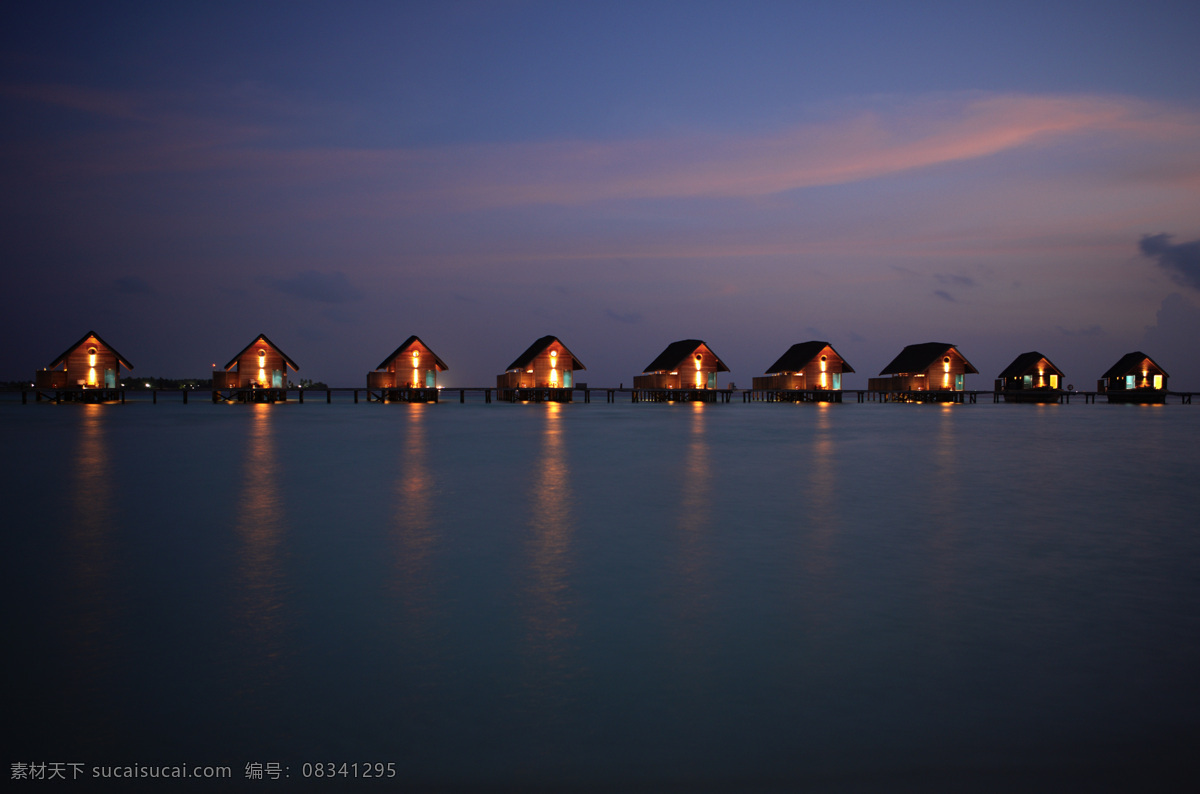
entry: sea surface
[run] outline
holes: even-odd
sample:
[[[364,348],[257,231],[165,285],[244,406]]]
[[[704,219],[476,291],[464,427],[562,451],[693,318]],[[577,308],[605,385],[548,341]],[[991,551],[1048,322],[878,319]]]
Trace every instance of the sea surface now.
[[[805,404],[341,404],[217,405],[167,400],[100,406],[0,403],[0,508],[4,529],[7,764],[159,765],[229,765],[233,781],[190,780],[189,790],[311,790],[514,791],[928,791],[1195,790],[1200,728],[1200,406]],[[391,780],[363,779],[364,766],[391,763]],[[135,780],[147,790],[176,790],[180,781]],[[249,779],[257,768],[277,771],[279,779]],[[100,786],[84,778],[62,790]]]

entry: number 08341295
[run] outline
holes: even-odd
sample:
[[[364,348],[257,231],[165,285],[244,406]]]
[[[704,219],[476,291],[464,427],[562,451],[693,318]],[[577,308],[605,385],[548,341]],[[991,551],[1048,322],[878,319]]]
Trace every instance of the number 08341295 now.
[[[301,772],[304,778],[394,778],[396,774],[395,762],[351,763],[319,762],[320,763],[303,763]]]

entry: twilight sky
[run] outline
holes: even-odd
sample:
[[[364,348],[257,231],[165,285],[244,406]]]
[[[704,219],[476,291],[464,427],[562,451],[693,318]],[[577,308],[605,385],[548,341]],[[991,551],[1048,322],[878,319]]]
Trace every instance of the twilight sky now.
[[[4,278],[0,380],[26,379],[92,328],[149,376],[204,377],[263,331],[301,365],[298,376],[353,387],[409,334],[419,334],[449,366],[444,385],[487,385],[538,336],[556,334],[589,368],[576,379],[595,385],[627,384],[674,339],[702,338],[730,365],[729,379],[745,387],[795,341],[829,340],[857,371],[843,385],[861,389],[906,343],[954,342],[981,372],[966,388],[985,388],[1018,353],[1039,349],[1084,390],[1125,353],[1141,348],[1171,373],[1173,389],[1200,389],[1200,3],[1190,2],[498,2],[422,3],[25,3],[8,10],[0,35],[0,248]]]

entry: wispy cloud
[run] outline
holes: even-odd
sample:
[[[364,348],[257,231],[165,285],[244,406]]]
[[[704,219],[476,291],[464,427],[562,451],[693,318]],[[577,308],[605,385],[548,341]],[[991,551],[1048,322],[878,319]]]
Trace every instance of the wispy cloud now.
[[[340,211],[366,214],[417,208],[427,211],[538,205],[574,205],[606,201],[679,198],[757,199],[798,189],[852,183],[1099,135],[1122,141],[1182,141],[1194,151],[1200,136],[1200,114],[1191,109],[1117,96],[1048,96],[978,93],[853,102],[828,117],[761,135],[717,135],[694,133],[662,138],[610,141],[567,140],[403,148],[314,147],[298,145],[299,114],[262,121],[235,103],[189,119],[148,99],[60,86],[8,87],[0,92],[10,98],[64,106],[137,122],[122,131],[89,133],[68,146],[56,145],[59,167],[111,173],[207,172],[272,185],[347,187],[354,199],[336,202]],[[1183,170],[1196,183],[1195,167]]]
[[[948,292],[944,290],[935,290],[933,293],[934,296],[948,302],[956,302],[956,298]]]
[[[1156,261],[1159,266],[1168,272],[1177,283],[1200,290],[1200,240],[1181,243],[1172,243],[1173,235],[1162,233],[1154,235],[1144,235],[1139,242],[1139,250],[1143,255]]]
[[[641,314],[636,312],[619,312],[610,308],[604,310],[605,316],[618,322],[629,324],[634,324],[640,322],[643,318]]]
[[[362,293],[352,285],[344,273],[337,271],[325,273],[309,269],[287,278],[264,279],[265,284],[280,292],[313,302],[332,304],[356,301],[362,299]]]
[[[945,274],[934,274],[933,277],[938,283],[949,286],[968,287],[974,287],[977,283],[975,279],[971,277],[963,275]]]

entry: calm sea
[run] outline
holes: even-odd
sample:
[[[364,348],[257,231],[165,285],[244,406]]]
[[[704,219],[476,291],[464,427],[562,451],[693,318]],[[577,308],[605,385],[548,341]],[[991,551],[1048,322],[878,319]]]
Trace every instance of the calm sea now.
[[[700,791],[1156,790],[1198,770],[1189,759],[1200,742],[1200,407],[1082,405],[482,405],[220,405],[199,402],[94,406],[0,404],[4,553],[7,762],[86,765],[226,765],[246,790],[388,790],[389,782],[360,779],[366,764],[389,764],[409,790]],[[358,765],[359,780],[304,778],[326,763]],[[247,764],[277,764],[287,780],[246,780]],[[222,791],[228,784],[194,780],[194,790]]]

